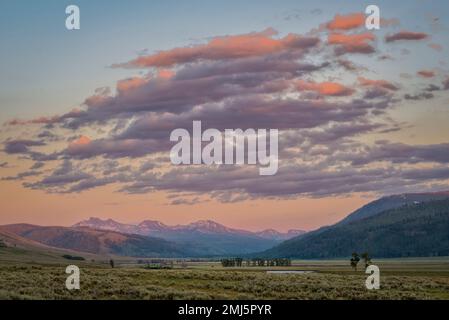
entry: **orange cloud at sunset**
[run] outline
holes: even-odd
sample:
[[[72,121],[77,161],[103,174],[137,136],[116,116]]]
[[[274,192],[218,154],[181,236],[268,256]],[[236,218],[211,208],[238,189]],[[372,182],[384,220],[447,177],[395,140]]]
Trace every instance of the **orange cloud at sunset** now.
[[[87,148],[91,142],[91,140],[89,137],[82,135],[77,139],[69,143],[67,150],[73,152],[73,151]]]
[[[348,30],[358,28],[364,25],[365,21],[365,16],[361,13],[352,13],[354,14],[341,15],[337,14],[332,21],[331,21],[327,24],[327,28],[330,30]]]
[[[83,135],[81,137],[71,143],[73,145],[85,145],[90,143],[91,141],[92,140],[88,137]]]
[[[297,83],[297,88],[300,90],[313,91],[325,96],[348,96],[353,94],[354,90],[347,87],[341,84],[334,82],[323,82],[319,83],[311,82],[307,82],[300,79]]]
[[[368,33],[355,34],[351,34],[333,33],[328,36],[328,43],[331,44],[354,45],[364,45],[371,41],[373,41],[375,38],[374,34],[370,33],[366,32]]]

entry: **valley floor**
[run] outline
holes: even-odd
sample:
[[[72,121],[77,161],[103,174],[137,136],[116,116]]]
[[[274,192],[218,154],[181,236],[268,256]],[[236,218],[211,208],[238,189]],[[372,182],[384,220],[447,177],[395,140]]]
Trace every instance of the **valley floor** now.
[[[0,299],[449,299],[449,258],[427,259],[390,259],[374,261],[381,269],[381,290],[369,290],[365,288],[366,276],[362,270],[355,272],[350,269],[347,261],[338,260],[320,261],[294,261],[292,267],[276,268],[222,268],[218,262],[188,262],[187,267],[175,264],[175,268],[168,270],[147,270],[129,260],[117,261],[116,268],[112,269],[105,262],[78,262],[81,272],[81,290],[68,291],[65,287],[65,266],[76,262],[52,260],[44,263],[36,258],[34,262],[9,258],[9,253],[0,256]],[[267,270],[281,270],[309,270],[315,272],[303,274],[266,274]]]

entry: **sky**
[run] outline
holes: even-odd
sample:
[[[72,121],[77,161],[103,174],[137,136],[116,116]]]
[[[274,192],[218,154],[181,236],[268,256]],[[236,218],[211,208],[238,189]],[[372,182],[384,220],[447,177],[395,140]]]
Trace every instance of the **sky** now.
[[[211,219],[229,226],[253,230],[273,228],[283,231],[291,229],[313,229],[336,222],[358,207],[380,196],[399,193],[447,190],[449,174],[449,116],[448,23],[449,5],[448,1],[320,1],[109,1],[7,1],[3,1],[0,17],[0,190],[4,197],[0,204],[0,224],[23,222],[50,225],[69,225],[92,216],[132,223],[151,218],[169,224],[182,224],[202,219]],[[270,128],[279,130],[279,169],[276,175],[261,177],[254,165],[176,166],[169,162],[170,132],[176,128],[191,129],[193,120],[201,120],[208,128]],[[378,5],[381,13],[381,30],[366,30],[364,8],[370,4]],[[65,7],[71,4],[79,5],[81,15],[81,30],[65,29]]]

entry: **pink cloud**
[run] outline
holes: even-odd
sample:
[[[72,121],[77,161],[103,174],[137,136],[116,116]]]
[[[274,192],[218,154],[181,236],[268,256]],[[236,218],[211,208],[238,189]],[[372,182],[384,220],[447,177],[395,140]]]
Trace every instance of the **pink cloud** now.
[[[314,46],[319,42],[318,38],[305,37],[294,34],[290,34],[280,39],[272,38],[278,33],[273,29],[269,28],[261,32],[256,32],[240,35],[216,37],[209,41],[207,44],[188,47],[181,47],[159,52],[151,55],[139,57],[125,64],[114,65],[118,67],[168,67],[178,64],[192,62],[202,60],[219,60],[249,57],[265,55],[287,50],[306,49]]]
[[[141,86],[147,83],[148,81],[149,80],[139,77],[132,77],[134,78],[130,78],[118,81],[117,84],[117,90],[120,92],[124,92]]]

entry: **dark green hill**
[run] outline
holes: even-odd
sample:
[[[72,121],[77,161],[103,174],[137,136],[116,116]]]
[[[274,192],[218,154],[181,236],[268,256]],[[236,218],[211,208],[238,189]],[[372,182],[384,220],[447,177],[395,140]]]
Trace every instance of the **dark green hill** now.
[[[449,197],[449,192],[437,192],[433,193],[414,193],[394,195],[383,197],[371,202],[360,208],[356,210],[338,223],[339,224],[344,224],[350,222],[356,221],[362,219],[373,216],[387,210],[401,207],[405,205],[415,204],[423,202],[448,199]]]
[[[443,200],[410,203],[394,209],[389,209],[367,217],[341,223],[286,241],[275,247],[262,253],[265,257],[279,257],[302,258],[308,259],[345,257],[350,256],[353,251],[360,252],[368,251],[374,257],[441,256],[449,256],[449,199]]]

